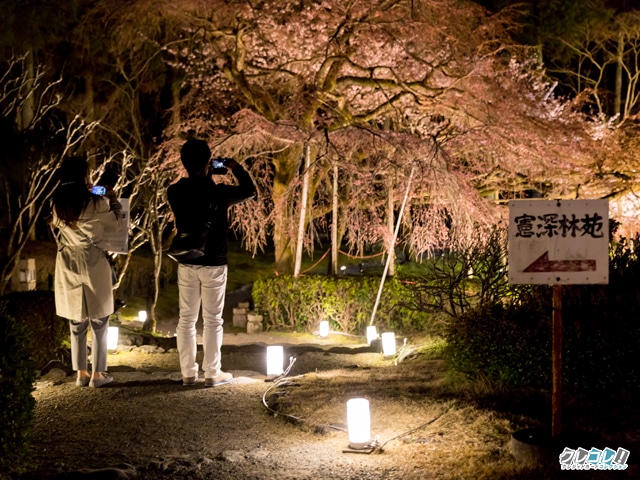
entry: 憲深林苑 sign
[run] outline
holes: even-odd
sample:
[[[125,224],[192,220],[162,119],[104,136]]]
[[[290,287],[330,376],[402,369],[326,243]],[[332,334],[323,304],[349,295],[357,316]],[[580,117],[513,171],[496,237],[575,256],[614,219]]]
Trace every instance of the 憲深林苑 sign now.
[[[517,284],[608,284],[608,243],[609,239],[608,218],[608,200],[514,200],[509,202],[509,283]]]

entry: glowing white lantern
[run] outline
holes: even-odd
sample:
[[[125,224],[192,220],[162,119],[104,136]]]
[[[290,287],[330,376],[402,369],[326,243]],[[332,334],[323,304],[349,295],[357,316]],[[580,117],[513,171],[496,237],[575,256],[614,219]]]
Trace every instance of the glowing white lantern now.
[[[320,337],[324,338],[328,337],[329,333],[329,321],[325,320],[324,320],[320,322],[319,329],[319,333]]]
[[[347,419],[348,429],[349,447],[353,449],[361,449],[365,448],[371,444],[370,421],[369,400],[362,398],[355,398],[347,401]]]
[[[385,356],[392,356],[396,354],[396,349],[395,334],[392,332],[384,332],[381,336],[382,340],[383,354]]]
[[[377,331],[375,326],[368,326],[366,330],[366,336],[368,345],[369,343],[370,345],[373,340],[377,339]]]
[[[280,376],[283,372],[283,359],[284,361],[283,346],[267,346],[267,376]]]
[[[147,318],[147,314],[146,310],[142,310],[138,312],[138,320],[144,323],[145,322]]]
[[[108,326],[107,339],[107,349],[109,350],[113,350],[117,349],[118,344],[119,332],[119,328],[115,326],[110,326],[109,328]]]

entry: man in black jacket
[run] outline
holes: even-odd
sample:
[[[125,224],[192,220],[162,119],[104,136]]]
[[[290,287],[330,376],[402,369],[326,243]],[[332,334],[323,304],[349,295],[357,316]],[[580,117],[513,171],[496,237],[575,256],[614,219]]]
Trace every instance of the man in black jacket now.
[[[195,232],[203,225],[209,222],[204,256],[181,262],[178,267],[179,305],[179,322],[176,330],[183,385],[188,386],[195,385],[198,378],[196,327],[199,309],[202,302],[203,328],[203,347],[204,355],[202,368],[205,378],[205,386],[210,387],[230,382],[233,374],[221,370],[221,349],[223,334],[223,311],[227,278],[227,239],[229,227],[228,207],[256,196],[256,188],[249,174],[234,159],[225,159],[224,166],[230,169],[238,181],[238,185],[217,184],[211,179],[210,168],[211,151],[204,140],[191,139],[184,143],[181,149],[181,160],[189,176],[168,187],[168,200],[173,211],[178,232]]]

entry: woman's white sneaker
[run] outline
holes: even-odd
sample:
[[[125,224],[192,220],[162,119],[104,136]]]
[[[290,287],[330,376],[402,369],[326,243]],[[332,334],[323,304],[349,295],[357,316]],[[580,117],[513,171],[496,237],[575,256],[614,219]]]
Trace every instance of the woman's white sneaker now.
[[[89,383],[89,387],[98,388],[99,388],[113,381],[112,377],[106,374],[102,374],[104,375],[100,378],[94,378],[92,377]]]

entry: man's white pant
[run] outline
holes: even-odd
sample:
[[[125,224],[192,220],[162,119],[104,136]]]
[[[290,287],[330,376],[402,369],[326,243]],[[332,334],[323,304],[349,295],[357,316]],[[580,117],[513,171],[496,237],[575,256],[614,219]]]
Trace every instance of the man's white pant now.
[[[203,266],[179,264],[178,269],[179,303],[179,320],[176,332],[182,377],[196,377],[198,370],[198,365],[196,361],[197,343],[196,336],[196,324],[201,303],[202,303],[203,331],[203,347],[204,355],[202,368],[207,379],[217,376],[221,369],[221,356],[220,352],[223,336],[223,320],[222,316],[224,305],[227,276],[227,266]]]

